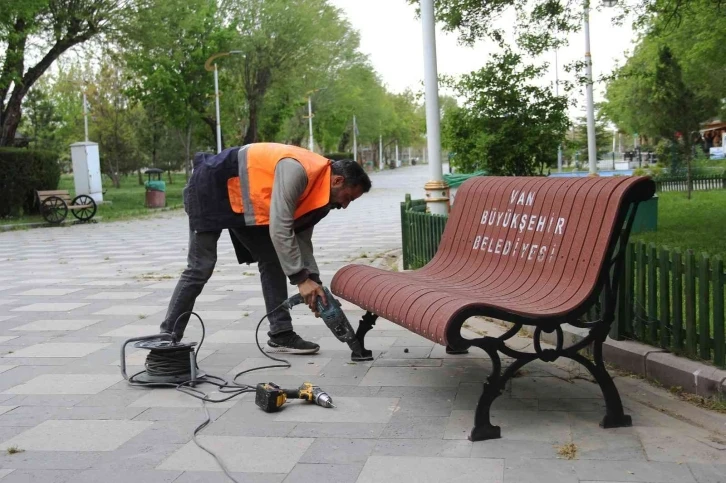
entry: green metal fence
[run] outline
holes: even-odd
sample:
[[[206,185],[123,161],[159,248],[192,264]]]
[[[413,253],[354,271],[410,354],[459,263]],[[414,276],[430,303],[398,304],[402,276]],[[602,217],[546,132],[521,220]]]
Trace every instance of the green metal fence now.
[[[631,241],[626,252],[625,267],[621,277],[616,317],[611,336],[617,339],[634,339],[694,358],[710,361],[721,367],[726,367],[726,350],[724,296],[726,275],[721,257],[710,258],[707,254],[696,254],[690,250],[684,252]],[[430,261],[436,252],[448,217],[425,213],[425,200],[411,200],[408,195],[405,202],[401,203],[402,241],[404,270],[420,268]],[[595,320],[598,316],[596,305],[585,318]]]

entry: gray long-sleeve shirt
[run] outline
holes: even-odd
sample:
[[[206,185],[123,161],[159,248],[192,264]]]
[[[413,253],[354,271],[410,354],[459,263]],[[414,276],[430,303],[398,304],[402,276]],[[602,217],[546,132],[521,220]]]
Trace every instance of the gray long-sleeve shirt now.
[[[293,284],[298,284],[307,279],[310,274],[320,274],[313,253],[312,237],[314,224],[327,214],[329,210],[327,206],[303,216],[295,221],[294,214],[301,197],[307,186],[308,180],[307,174],[299,162],[291,158],[284,158],[276,165],[273,187],[271,197],[269,230],[271,239],[276,251],[283,270]]]

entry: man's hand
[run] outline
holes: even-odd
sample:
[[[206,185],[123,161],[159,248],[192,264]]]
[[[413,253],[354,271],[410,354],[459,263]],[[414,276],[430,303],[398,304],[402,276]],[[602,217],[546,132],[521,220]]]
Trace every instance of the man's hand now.
[[[317,315],[317,309],[316,303],[318,295],[322,298],[324,305],[327,305],[327,300],[322,286],[310,279],[309,279],[298,285],[299,291],[303,298],[306,304],[310,307],[311,311]]]

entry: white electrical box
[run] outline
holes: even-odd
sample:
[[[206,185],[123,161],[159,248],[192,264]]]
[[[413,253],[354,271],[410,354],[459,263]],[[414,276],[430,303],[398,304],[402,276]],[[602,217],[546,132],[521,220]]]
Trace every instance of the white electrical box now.
[[[96,203],[100,203],[103,201],[102,182],[98,144],[93,142],[79,142],[71,145],[71,152],[76,196],[85,194],[93,198]]]

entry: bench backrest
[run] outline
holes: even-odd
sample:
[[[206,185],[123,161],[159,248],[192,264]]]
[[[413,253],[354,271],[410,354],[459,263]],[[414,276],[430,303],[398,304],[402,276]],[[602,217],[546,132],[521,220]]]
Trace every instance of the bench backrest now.
[[[631,203],[650,199],[655,191],[655,184],[647,177],[604,177],[570,178],[516,177],[479,177],[468,180],[459,189],[436,255],[420,272],[427,277],[444,280],[447,288],[454,289],[458,287],[470,290],[485,286],[487,295],[517,302],[522,308],[522,314],[538,312],[567,315],[594,294],[606,262],[612,255]]]
[[[38,198],[39,202],[41,203],[46,199],[52,196],[58,197],[64,201],[70,206],[72,199],[68,190],[49,190],[47,191],[36,191]]]

